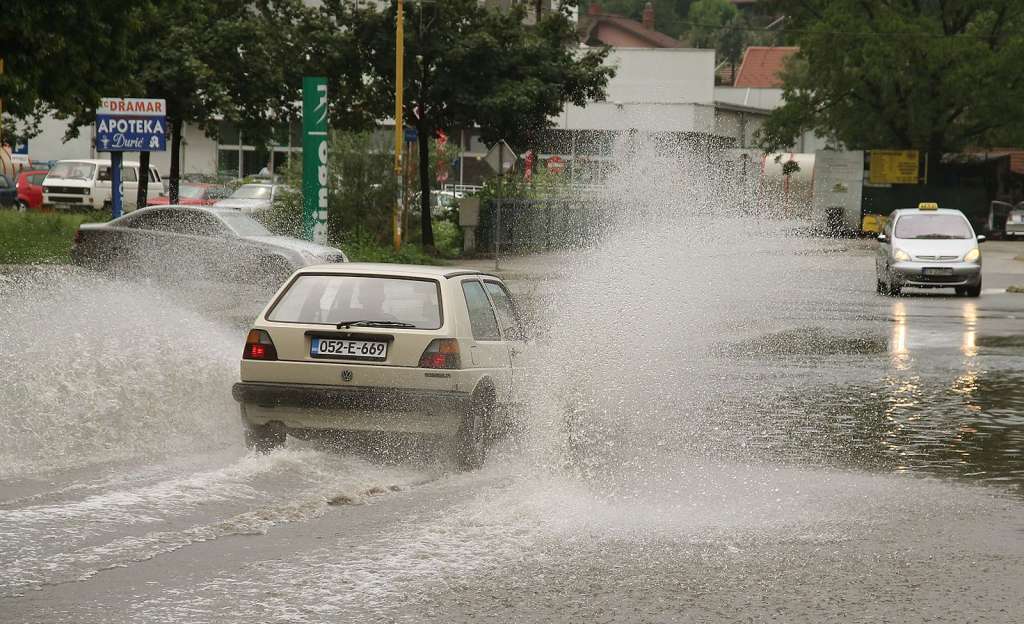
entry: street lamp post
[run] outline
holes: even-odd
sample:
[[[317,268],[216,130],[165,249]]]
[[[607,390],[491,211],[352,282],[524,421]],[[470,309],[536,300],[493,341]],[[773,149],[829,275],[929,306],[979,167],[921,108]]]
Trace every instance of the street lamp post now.
[[[404,34],[404,19],[403,0],[396,0],[397,7],[396,18],[395,104],[394,128],[394,144],[395,152],[394,169],[397,180],[395,205],[393,215],[393,243],[395,251],[399,251],[401,246],[401,222],[404,186],[402,166],[402,148],[404,139],[403,106]]]

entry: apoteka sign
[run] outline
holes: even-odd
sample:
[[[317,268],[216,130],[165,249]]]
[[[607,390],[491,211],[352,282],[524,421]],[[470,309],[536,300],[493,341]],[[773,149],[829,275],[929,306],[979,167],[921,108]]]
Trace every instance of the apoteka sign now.
[[[164,151],[166,147],[166,103],[165,99],[139,98],[102,98],[96,117],[96,150],[102,152],[123,152]]]

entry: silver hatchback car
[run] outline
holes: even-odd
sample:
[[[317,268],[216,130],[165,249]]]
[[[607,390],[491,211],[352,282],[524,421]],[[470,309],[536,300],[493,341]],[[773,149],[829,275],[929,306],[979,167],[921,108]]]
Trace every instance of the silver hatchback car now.
[[[969,221],[958,209],[940,209],[936,203],[922,203],[915,209],[901,209],[893,212],[878,239],[880,243],[876,257],[876,289],[879,294],[900,295],[904,287],[929,288],[953,287],[958,295],[979,297],[982,287],[981,265],[982,259],[978,245],[986,239],[984,235],[976,235]]]

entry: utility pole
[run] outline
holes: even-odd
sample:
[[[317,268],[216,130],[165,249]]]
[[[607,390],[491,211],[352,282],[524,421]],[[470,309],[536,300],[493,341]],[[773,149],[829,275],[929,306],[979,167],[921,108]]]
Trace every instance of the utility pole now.
[[[396,0],[397,7],[396,18],[395,107],[394,121],[395,125],[394,136],[394,147],[395,151],[394,170],[397,178],[396,191],[396,198],[393,216],[393,243],[395,251],[399,251],[401,246],[401,223],[404,186],[402,164],[402,149],[404,138],[403,94],[404,71],[404,19],[403,0]]]

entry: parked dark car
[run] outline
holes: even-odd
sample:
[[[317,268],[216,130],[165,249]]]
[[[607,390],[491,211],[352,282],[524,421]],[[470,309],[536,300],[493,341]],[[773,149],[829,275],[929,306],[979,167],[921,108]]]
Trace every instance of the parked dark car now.
[[[341,250],[286,236],[275,236],[250,217],[232,209],[173,205],[144,208],[106,223],[84,223],[77,230],[71,256],[76,264],[93,268],[173,279],[221,279],[234,282],[281,282],[299,267],[317,264],[347,262],[347,258]]]
[[[15,207],[17,203],[17,190],[15,185],[9,177],[3,174],[0,174],[0,207],[9,208]]]
[[[16,184],[19,209],[23,211],[40,209],[43,201],[42,188],[42,182],[49,170],[26,170],[19,173]]]

